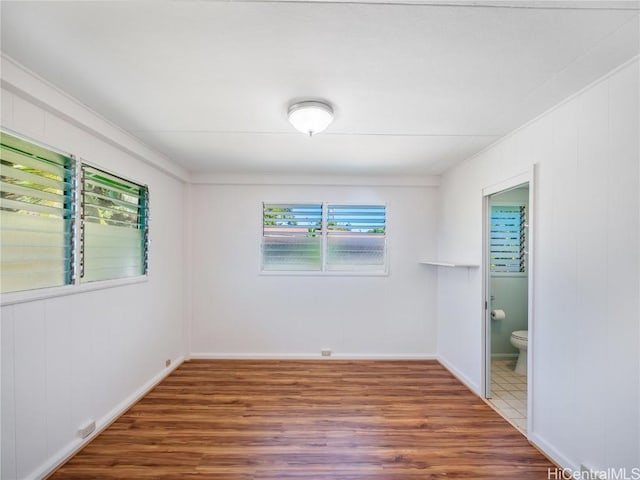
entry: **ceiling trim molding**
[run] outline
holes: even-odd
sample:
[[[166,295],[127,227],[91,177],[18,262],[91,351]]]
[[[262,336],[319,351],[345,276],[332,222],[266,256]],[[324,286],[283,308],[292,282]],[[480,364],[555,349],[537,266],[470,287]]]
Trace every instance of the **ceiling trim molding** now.
[[[86,105],[44,79],[4,53],[0,51],[0,58],[2,75],[1,82],[2,87],[68,122],[92,135],[172,177],[184,182],[189,181],[189,172],[169,158],[153,149],[120,127],[106,119]]]
[[[351,186],[384,187],[438,187],[440,183],[440,176],[365,176],[343,175],[304,175],[270,174],[255,175],[247,174],[215,174],[191,173],[190,183],[196,185],[287,185],[310,186]]]
[[[387,137],[430,138],[485,138],[500,137],[499,133],[461,133],[457,134],[449,133],[412,133],[390,132],[359,132],[337,131],[322,131],[322,137],[341,136],[355,137],[359,136],[368,137]],[[212,130],[174,129],[170,130],[156,129],[150,129],[148,130],[130,130],[134,134],[140,133],[165,134],[200,134],[223,135],[276,135],[296,137],[300,136],[300,132],[282,131],[239,130]]]
[[[236,3],[278,3],[285,4],[289,3],[296,4],[342,4],[394,6],[437,7],[478,8],[548,10],[619,10],[636,11],[640,10],[640,5],[634,0],[527,0],[485,0],[481,1],[447,0],[232,0]],[[226,3],[230,0],[208,0],[212,2]],[[189,0],[193,2],[202,0]]]

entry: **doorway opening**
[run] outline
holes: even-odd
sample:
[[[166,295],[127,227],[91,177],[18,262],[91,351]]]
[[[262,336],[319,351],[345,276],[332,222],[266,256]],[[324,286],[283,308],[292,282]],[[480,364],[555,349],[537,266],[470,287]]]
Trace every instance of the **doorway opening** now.
[[[530,311],[530,249],[531,245],[530,226],[532,200],[530,182],[526,181],[507,186],[502,184],[502,189],[485,194],[485,248],[484,252],[485,330],[485,397],[501,415],[526,435],[528,430],[530,377],[529,353]]]

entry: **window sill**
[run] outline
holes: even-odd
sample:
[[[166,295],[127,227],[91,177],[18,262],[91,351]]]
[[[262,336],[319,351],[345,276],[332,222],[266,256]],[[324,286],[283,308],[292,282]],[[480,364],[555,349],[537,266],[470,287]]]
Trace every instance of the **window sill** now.
[[[148,275],[140,275],[142,276],[131,277],[120,279],[97,281],[83,284],[54,287],[32,290],[7,293],[0,295],[0,306],[5,306],[29,302],[78,294],[123,286],[148,282]]]
[[[424,260],[420,260],[419,263],[421,264],[435,266],[439,267],[460,268],[479,268],[480,264],[475,264],[463,262],[438,261]]]

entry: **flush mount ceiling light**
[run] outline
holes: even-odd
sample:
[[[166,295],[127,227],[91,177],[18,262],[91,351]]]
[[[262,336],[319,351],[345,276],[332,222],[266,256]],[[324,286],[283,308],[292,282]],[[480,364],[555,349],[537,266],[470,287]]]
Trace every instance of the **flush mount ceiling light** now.
[[[328,103],[317,101],[303,101],[290,106],[288,110],[288,118],[290,123],[299,131],[310,136],[312,136],[325,130],[330,125],[333,120],[333,109]]]

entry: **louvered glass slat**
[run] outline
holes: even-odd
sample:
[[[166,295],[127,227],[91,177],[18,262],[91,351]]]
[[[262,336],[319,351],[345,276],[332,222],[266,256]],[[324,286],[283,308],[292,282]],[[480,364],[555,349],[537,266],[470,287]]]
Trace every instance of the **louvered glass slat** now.
[[[85,202],[84,207],[84,212],[85,216],[95,218],[97,223],[101,223],[100,220],[112,220],[112,221],[130,226],[134,228],[138,228],[140,223],[139,220],[139,211],[132,212],[132,211],[91,204]]]
[[[83,195],[82,214],[83,222],[82,269],[81,282],[87,282],[143,275],[147,272],[146,260],[147,256],[148,199],[146,187],[128,181],[103,171],[84,165],[83,169]]]
[[[269,271],[298,271],[302,270],[311,271],[317,271],[321,270],[321,236],[314,237],[303,235],[298,236],[293,235],[291,236],[285,236],[265,237],[263,241],[263,269]]]
[[[520,225],[503,225],[493,224],[492,229],[492,235],[497,237],[502,236],[507,236],[516,235],[522,232]]]
[[[125,193],[129,193],[134,196],[139,196],[144,187],[135,183],[131,182],[99,169],[84,165],[83,168],[84,181],[85,190],[92,190],[96,188],[104,188],[109,192],[115,192],[119,194]]]
[[[72,188],[73,163],[72,159],[1,132],[0,137],[1,174],[0,191],[0,222],[2,226],[0,238],[1,261],[0,290],[4,293],[65,285],[71,283],[73,277],[72,226],[73,217]]]
[[[135,204],[141,192],[141,187],[134,187],[130,188],[114,182],[110,179],[104,179],[104,183],[101,177],[94,174],[94,176],[88,176],[92,174],[85,171],[84,187],[84,191],[89,193],[96,194],[106,193],[111,198],[120,199],[129,203]],[[89,170],[89,167],[83,170]]]
[[[263,227],[266,229],[286,229],[292,232],[305,233],[317,231],[321,230],[322,216],[322,207],[320,204],[314,205],[265,204],[263,207]]]
[[[263,225],[262,266],[264,271],[319,271],[322,267],[321,250],[322,204],[302,204],[298,205],[284,204],[263,204]]]
[[[133,277],[143,275],[141,267],[137,264],[130,265],[122,264],[113,265],[101,264],[99,265],[94,265],[88,274],[83,277],[84,281],[87,282]]]
[[[104,203],[105,201],[110,203],[115,207],[132,211],[136,211],[139,207],[138,203],[138,197],[134,197],[131,195],[117,195],[113,193],[109,196],[106,196],[98,192],[92,192],[85,189],[85,197],[90,204],[100,205]]]
[[[2,180],[8,183],[19,184],[26,182],[29,184],[39,186],[39,188],[61,194],[66,191],[70,191],[72,186],[68,181],[60,180],[53,178],[36,174],[29,171],[9,167],[3,164],[2,163],[0,170],[0,175],[2,176]]]
[[[26,215],[62,218],[69,217],[70,209],[62,206],[51,206],[29,202],[30,201],[13,200],[0,197],[0,209],[4,211],[17,213]]]
[[[60,162],[41,158],[34,154],[31,154],[27,151],[18,151],[11,145],[13,142],[6,133],[1,135],[6,141],[3,145],[2,152],[0,155],[3,174],[8,169],[22,170],[37,175],[54,179],[60,181],[64,181],[68,168],[69,164],[65,157],[61,157]]]
[[[1,181],[0,184],[0,188],[5,198],[17,198],[26,196],[40,203],[44,202],[46,204],[60,206],[62,202],[66,202],[70,200],[65,197],[62,192],[56,191],[47,191],[45,187],[27,182],[15,183]]]
[[[329,205],[327,209],[327,230],[330,234],[344,232],[366,234],[384,234],[386,226],[386,210],[384,206],[373,206],[333,205]]]
[[[372,205],[357,205],[328,205],[327,210],[327,235],[326,266],[328,271],[383,271],[385,267],[386,239],[386,206]]]
[[[139,229],[139,224],[133,224],[132,226],[131,222],[125,221],[125,222],[104,217],[105,216],[95,216],[85,215],[83,221],[86,223],[95,223],[103,225],[110,225],[119,227],[128,228]]]
[[[83,281],[88,282],[110,278],[121,278],[140,275],[144,274],[143,267],[143,256],[141,250],[144,239],[143,230],[118,227],[93,223],[86,223],[84,227],[84,272]]]
[[[385,239],[384,235],[363,236],[334,236],[330,235],[327,239],[327,265],[328,269],[333,271],[348,270],[380,270],[384,269],[385,261]]]
[[[27,262],[19,269],[10,271],[3,268],[0,278],[2,289],[2,293],[6,293],[38,289],[64,285],[68,283],[69,273],[59,266],[59,262],[52,266],[47,264]]]

